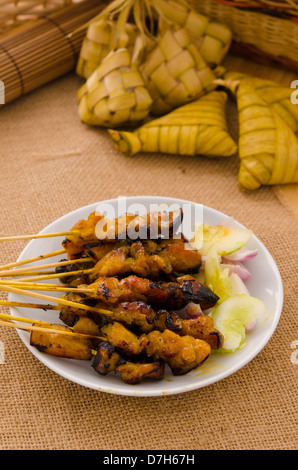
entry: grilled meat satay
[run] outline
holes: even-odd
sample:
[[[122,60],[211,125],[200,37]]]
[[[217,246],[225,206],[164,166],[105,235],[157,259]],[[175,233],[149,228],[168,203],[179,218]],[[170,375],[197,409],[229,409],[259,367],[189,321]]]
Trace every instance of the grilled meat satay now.
[[[192,336],[180,336],[169,330],[162,332],[155,330],[146,335],[142,336],[140,342],[140,346],[143,350],[148,358],[157,359],[161,359],[167,363],[172,371],[173,375],[183,375],[202,364],[210,356],[211,350],[211,346],[206,342],[202,340],[193,338]]]
[[[181,319],[176,313],[163,310],[159,310],[156,314],[154,321],[154,329],[162,332],[167,329],[176,333],[182,336],[189,336],[206,341],[210,345],[212,349],[220,349],[223,345],[223,336],[219,331],[214,328],[214,323],[212,318],[205,315],[201,315],[195,319]]]
[[[155,330],[147,334],[144,334],[139,337],[130,332],[125,326],[117,322],[115,322],[104,326],[100,332],[106,337],[108,342],[113,345],[118,353],[125,357],[136,359],[143,358],[157,360],[162,360],[169,365],[171,370],[174,375],[182,375],[197,367],[205,361],[209,356],[211,352],[211,346],[203,340],[197,339],[190,336],[181,336],[169,330],[162,332]]]
[[[75,264],[67,266],[62,266],[56,269],[56,273],[70,273],[69,277],[62,278],[61,281],[64,283],[77,285],[80,279],[82,283],[89,279],[91,283],[99,277],[106,276],[122,276],[129,273],[133,273],[141,277],[145,277],[153,279],[158,279],[162,275],[169,276],[174,273],[183,274],[189,274],[198,272],[201,264],[201,256],[197,250],[193,249],[189,243],[183,238],[176,239],[172,239],[159,241],[147,240],[131,243],[124,241],[113,243],[92,243],[85,245],[85,255],[91,256],[94,260],[95,264],[91,262],[85,266]],[[78,271],[92,267],[93,269],[92,273],[87,276],[82,275],[78,273],[72,276],[70,271]]]
[[[97,349],[97,353],[92,362],[92,366],[97,373],[101,375],[106,375],[112,372],[119,372],[122,379],[125,383],[132,384],[137,384],[142,382],[145,378],[149,378],[159,380],[163,379],[165,369],[163,361],[160,360],[152,363],[143,363],[139,362],[135,363],[127,361],[121,357],[121,356],[109,342],[102,342]]]
[[[114,347],[110,343],[102,342],[97,349],[97,353],[92,363],[93,369],[101,375],[106,375],[111,371],[119,372],[121,378],[125,383],[134,384],[139,383],[146,378],[161,380],[164,374],[164,364],[161,360],[150,363],[135,363],[129,362],[124,359],[116,352]],[[78,360],[91,360],[93,356],[92,351],[93,346],[92,341],[88,339],[62,335],[59,336],[59,331],[73,331],[62,325],[50,324],[50,327],[57,330],[57,334],[48,332],[46,327],[44,332],[32,330],[29,343],[40,351],[53,356]],[[44,325],[38,322],[33,325],[41,327]]]
[[[126,361],[125,363],[117,366],[116,371],[120,373],[121,379],[126,383],[135,385],[141,383],[145,379],[149,379],[162,380],[164,376],[165,368],[164,362],[161,360],[148,363],[135,363]]]
[[[96,313],[88,312],[88,310],[70,307],[63,305],[61,305],[60,319],[65,322],[69,326],[79,328],[78,322],[80,319],[80,324],[88,326],[87,321],[84,324],[81,319],[88,316],[90,321],[92,318],[96,324],[100,326],[105,323],[115,321],[120,321],[128,326],[145,333],[151,331],[154,327],[154,319],[156,314],[151,306],[143,302],[136,301],[134,302],[123,302],[111,308],[109,308],[110,314],[101,315]],[[62,298],[87,305],[102,308],[102,304],[99,303],[90,305],[91,303],[86,299],[82,299],[77,294],[69,293]],[[76,317],[76,323],[74,323],[73,317]],[[90,331],[93,329],[90,323]]]
[[[223,337],[219,331],[214,328],[213,321],[209,316],[202,315],[195,319],[181,319],[177,313],[164,310],[160,310],[156,312],[153,308],[142,301],[137,301],[133,302],[123,302],[111,307],[111,315],[103,315],[95,314],[84,309],[77,309],[63,305],[61,305],[60,319],[68,326],[73,327],[74,331],[94,335],[100,335],[100,329],[105,323],[110,322],[117,321],[141,333],[147,333],[155,329],[162,331],[168,329],[180,335],[189,335],[195,338],[204,340],[210,344],[213,349],[218,349],[222,347],[223,343]],[[69,293],[62,297],[75,302],[99,307],[103,305],[90,302],[90,299],[83,299],[77,294],[73,293]]]
[[[122,324],[118,322],[113,322],[105,325],[101,328],[101,332],[102,336],[106,338],[106,341],[110,343],[121,356],[128,359],[140,360],[142,357],[142,349],[140,345],[140,341],[138,336],[132,332]]]
[[[122,364],[126,362],[116,350],[114,346],[108,342],[103,341],[97,348],[97,352],[92,362],[92,366],[96,372],[102,375],[106,375],[111,372],[115,372],[118,365]]]
[[[120,302],[143,301],[147,303],[162,306],[168,310],[180,310],[186,306],[190,301],[200,305],[203,310],[213,307],[220,298],[207,287],[198,282],[195,278],[189,275],[178,277],[175,282],[152,281],[146,278],[142,278],[134,275],[119,280],[115,277],[100,277],[93,283],[87,287],[94,290],[94,297],[105,304],[110,305],[116,304]]]
[[[97,242],[87,243],[83,245],[84,253],[86,256],[91,258],[94,260],[94,264],[104,257],[107,254],[111,251],[122,246],[126,246],[127,245],[127,241],[122,241],[109,242],[109,243],[97,240]]]
[[[59,279],[61,283],[69,286],[73,286],[73,287],[89,283],[89,276],[82,271],[90,269],[95,265],[93,261],[88,261],[75,264],[75,259],[73,264],[63,266],[59,266],[54,269],[57,274],[64,273],[69,273],[69,276],[65,276]],[[77,275],[70,274],[73,272],[77,272]],[[65,261],[63,258],[61,261]]]
[[[30,344],[42,352],[44,352],[50,355],[66,358],[81,360],[90,360],[92,357],[92,351],[93,343],[91,339],[74,336],[59,335],[59,331],[65,330],[72,331],[71,329],[65,326],[56,324],[49,324],[50,328],[57,330],[57,334],[47,332],[45,325],[37,322],[33,326],[45,327],[45,331],[44,333],[40,331],[32,330],[30,337]]]
[[[113,243],[117,240],[134,239],[139,238],[148,239],[153,232],[153,236],[159,236],[166,233],[168,237],[172,235],[178,226],[181,224],[183,213],[181,209],[170,212],[153,212],[140,216],[133,214],[126,214],[111,221],[106,220],[104,215],[96,212],[91,213],[86,220],[81,220],[76,223],[71,230],[74,234],[69,234],[62,244],[68,254],[69,259],[73,259],[84,252],[83,244],[96,242],[100,240]]]
[[[150,242],[138,241],[131,245],[127,244],[116,248],[110,251],[97,262],[90,277],[91,281],[103,276],[122,276],[128,273],[134,273],[139,276],[155,279],[159,277],[161,273],[168,275],[174,272],[182,274],[189,274],[198,272],[201,265],[201,254],[182,238],[176,239],[165,240],[159,243],[150,240]]]

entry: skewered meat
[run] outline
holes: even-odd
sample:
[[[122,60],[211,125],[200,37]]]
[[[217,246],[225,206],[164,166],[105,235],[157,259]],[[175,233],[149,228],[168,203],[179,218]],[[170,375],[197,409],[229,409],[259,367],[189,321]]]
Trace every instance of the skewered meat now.
[[[161,359],[168,364],[171,370],[174,375],[181,375],[186,373],[203,363],[209,356],[211,352],[211,348],[209,344],[202,340],[194,338],[190,336],[180,336],[169,330],[162,332],[155,330],[146,335],[144,334],[139,337],[135,335],[121,324],[116,322],[103,326],[101,332],[106,337],[108,342],[114,346],[116,351],[124,357],[135,359],[145,357],[149,359],[157,360]]]
[[[209,344],[202,340],[193,338],[192,336],[180,336],[169,330],[162,332],[155,330],[140,338],[140,346],[146,354],[148,358],[164,360],[169,366],[174,376],[175,375],[183,375],[202,364],[209,356],[211,352],[211,348]]]
[[[139,384],[145,379],[149,378],[150,379],[161,380],[164,376],[165,367],[163,361],[159,360],[154,362],[148,363],[137,363],[127,362],[118,366],[116,370],[119,372],[122,379],[125,383],[132,384]]]
[[[32,330],[30,337],[30,345],[34,346],[40,351],[55,356],[80,360],[90,360],[92,357],[92,340],[88,338],[84,338],[73,336],[59,335],[59,330],[73,331],[71,329],[63,325],[49,324],[50,328],[57,330],[57,334],[47,332],[45,325],[37,322],[32,326],[45,327],[45,333],[40,331]]]
[[[98,277],[107,276],[120,276],[131,272],[136,274],[141,277],[145,277],[155,279],[159,277],[161,273],[168,275],[174,272],[188,274],[198,272],[201,265],[201,256],[199,252],[191,247],[183,238],[178,239],[164,240],[158,243],[152,241],[146,242],[137,241],[131,245],[127,244],[114,249],[109,252],[97,262],[90,278],[94,280]]]
[[[96,313],[88,312],[88,310],[60,305],[61,309],[60,318],[64,321],[69,321],[67,316],[78,316],[78,318],[88,316],[95,320],[96,323],[100,326],[107,322],[116,321],[120,321],[130,327],[133,327],[145,333],[151,331],[154,326],[154,320],[156,313],[150,305],[140,301],[133,302],[122,302],[109,309],[110,314],[101,315]],[[104,307],[99,303],[92,303],[92,299],[83,299],[78,295],[74,293],[69,293],[61,297],[74,302],[75,302],[90,306],[94,306],[100,308]],[[70,326],[75,326],[75,324],[66,323]],[[90,332],[92,328],[90,324]]]
[[[111,372],[116,371],[117,366],[122,362],[125,363],[125,360],[122,359],[119,353],[117,353],[114,346],[107,342],[102,342],[97,349],[97,353],[92,362],[92,366],[96,372],[102,375],[106,375]]]
[[[151,363],[141,363],[139,362],[135,363],[126,361],[116,352],[114,347],[109,342],[102,342],[97,349],[97,353],[93,360],[92,365],[95,371],[101,375],[106,375],[112,372],[119,372],[122,379],[125,383],[133,384],[137,384],[141,382],[146,378],[161,380],[164,375],[164,365],[163,361],[158,361]]]
[[[111,322],[116,321],[134,329],[141,333],[147,333],[155,329],[162,331],[168,329],[180,335],[189,335],[195,338],[204,340],[210,344],[213,349],[218,349],[222,347],[223,343],[223,337],[219,331],[214,328],[213,321],[209,316],[202,315],[195,319],[181,319],[177,313],[164,310],[155,311],[151,306],[141,301],[136,302],[123,302],[111,308],[111,315],[102,315],[75,308],[61,305],[60,319],[67,325],[72,327],[76,331],[89,334],[99,335],[100,329],[106,322]],[[82,299],[78,294],[70,293],[62,297],[74,302],[86,304],[90,299]],[[93,304],[92,305],[100,308],[101,304]]]
[[[103,326],[101,330],[101,334],[106,337],[107,341],[114,346],[115,350],[122,356],[126,358],[135,359],[141,359],[142,348],[140,346],[140,342],[139,337],[126,328],[125,326],[118,322],[114,322]]]
[[[181,319],[175,312],[168,312],[164,310],[158,311],[154,320],[154,329],[162,332],[166,329],[170,330],[182,336],[189,336],[206,341],[210,345],[212,349],[220,349],[223,345],[223,336],[219,331],[215,329],[213,319],[205,315],[201,315],[195,319]]]
[[[143,301],[152,304],[162,306],[168,310],[180,310],[186,306],[190,301],[199,304],[203,310],[213,307],[220,298],[208,288],[200,283],[193,277],[188,275],[176,278],[176,282],[153,281],[132,275],[119,281],[116,277],[101,277],[87,287],[94,290],[94,296],[100,301],[108,305],[112,305],[120,302]]]
[[[81,220],[75,224],[71,230],[73,234],[68,235],[62,244],[68,254],[69,259],[73,259],[84,252],[83,244],[92,243],[102,240],[113,243],[117,240],[134,239],[146,239],[160,236],[165,233],[168,237],[172,235],[178,226],[181,224],[183,213],[181,209],[180,210],[169,212],[155,212],[147,213],[143,216],[139,216],[134,214],[126,214],[111,221],[107,221],[102,214],[94,212],[89,215],[87,220]]]
[[[88,274],[85,274],[84,271],[90,269],[94,267],[94,262],[90,261],[83,262],[76,264],[74,259],[74,263],[69,265],[61,266],[56,267],[55,270],[57,274],[64,273],[69,273],[69,276],[65,276],[62,278],[60,278],[61,283],[73,286],[76,286],[89,283],[89,278]],[[77,274],[72,274],[73,272],[77,272]],[[64,259],[60,261],[65,261]]]

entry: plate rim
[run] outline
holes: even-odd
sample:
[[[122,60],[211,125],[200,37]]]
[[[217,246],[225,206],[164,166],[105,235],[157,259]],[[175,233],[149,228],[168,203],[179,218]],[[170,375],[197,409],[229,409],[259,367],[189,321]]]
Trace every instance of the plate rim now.
[[[124,384],[124,389],[120,391],[112,385],[97,386],[90,384],[86,384],[85,380],[78,377],[73,377],[73,374],[66,372],[61,372],[60,368],[50,362],[52,357],[41,356],[42,353],[37,350],[35,351],[30,345],[25,342],[22,336],[22,330],[16,330],[22,342],[27,348],[41,363],[54,372],[69,381],[93,390],[116,395],[136,397],[152,397],[165,396],[184,393],[206,387],[222,380],[234,374],[245,366],[250,362],[262,351],[274,333],[279,322],[282,313],[284,298],[284,292],[282,278],[279,269],[275,260],[263,242],[253,233],[252,238],[260,245],[271,262],[279,289],[279,301],[274,312],[274,320],[259,344],[252,353],[224,371],[217,373],[216,377],[205,378],[201,384],[196,381],[193,383],[183,386],[179,385],[169,389],[165,386],[163,390],[146,389],[134,389],[134,385]],[[185,203],[199,205],[216,215],[225,218],[231,216],[219,210],[201,203],[181,198],[176,198],[168,196],[148,195],[140,196],[125,196],[128,203],[130,199],[140,202],[143,200],[157,199],[164,203],[164,202],[184,204]],[[77,213],[94,208],[102,203],[114,203],[119,199],[116,197],[93,203],[75,209],[59,217],[38,232],[40,234],[46,233],[50,230],[52,226],[60,222],[67,216],[73,216]],[[27,250],[36,240],[32,239],[26,245],[19,255],[17,261],[21,260]],[[236,224],[247,229],[246,226],[234,219]],[[14,307],[9,307],[10,313],[12,316]],[[10,300],[12,294],[9,292],[8,299]]]

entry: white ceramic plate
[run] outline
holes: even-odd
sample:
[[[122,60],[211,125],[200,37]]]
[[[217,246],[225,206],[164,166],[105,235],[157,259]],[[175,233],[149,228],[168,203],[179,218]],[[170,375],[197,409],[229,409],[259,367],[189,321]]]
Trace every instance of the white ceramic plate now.
[[[18,329],[19,336],[29,350],[47,367],[61,376],[73,382],[92,389],[109,393],[131,396],[160,396],[181,393],[204,387],[221,380],[238,371],[256,356],[264,347],[276,329],[282,311],[283,297],[283,287],[279,271],[272,257],[264,245],[254,234],[246,245],[251,249],[258,248],[259,252],[257,257],[245,262],[252,274],[247,284],[250,294],[264,301],[267,311],[267,318],[259,323],[253,332],[248,334],[246,346],[241,350],[231,354],[220,355],[215,353],[200,367],[183,376],[173,376],[167,368],[165,378],[161,381],[145,381],[137,385],[129,385],[124,383],[118,375],[112,373],[104,377],[97,374],[93,369],[90,362],[72,360],[53,357],[40,352],[29,344],[29,333]],[[214,225],[228,219],[229,216],[211,208],[188,201],[162,197],[155,197],[143,196],[141,197],[129,197],[126,201],[128,205],[142,203],[148,211],[150,204],[165,204],[170,205],[175,203],[181,206],[187,204],[191,205],[192,210],[202,211],[204,221]],[[85,219],[98,207],[97,203],[76,210],[64,216],[47,226],[41,233],[48,233],[68,230],[80,219]],[[61,249],[62,236],[58,238],[34,239],[28,244],[19,257],[18,261]],[[60,323],[57,311],[30,310],[23,308],[11,308],[11,314],[46,321]],[[36,302],[27,297],[14,294],[9,294],[10,301]],[[104,202],[116,208],[118,203],[117,198]],[[58,296],[53,291],[47,294]],[[60,258],[50,258],[58,261]],[[42,261],[34,264],[40,264],[46,261]],[[43,301],[35,300],[41,304]],[[52,282],[57,283],[57,279]]]

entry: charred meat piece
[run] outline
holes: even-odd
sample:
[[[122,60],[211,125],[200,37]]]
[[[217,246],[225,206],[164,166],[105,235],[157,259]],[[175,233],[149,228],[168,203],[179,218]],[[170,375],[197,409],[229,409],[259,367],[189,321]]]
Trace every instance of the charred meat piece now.
[[[222,347],[223,343],[223,336],[219,331],[215,329],[213,319],[205,315],[201,315],[195,319],[181,319],[175,312],[168,312],[164,310],[158,311],[154,320],[154,326],[159,332],[168,329],[182,336],[189,336],[206,341],[210,345],[212,349],[218,349]]]
[[[212,349],[220,349],[223,345],[223,335],[219,331],[214,328],[214,324],[213,319],[205,315],[201,315],[195,319],[189,319],[181,321],[181,335],[187,335],[192,336],[197,339],[201,339],[205,341],[210,345]]]
[[[117,322],[113,322],[104,326],[101,331],[102,336],[106,337],[107,341],[108,342],[113,345],[115,349],[122,357],[127,358],[136,359],[140,357],[142,350],[140,346],[140,342],[138,336],[133,333],[123,325]]]
[[[173,375],[183,375],[202,364],[209,356],[211,352],[211,346],[205,341],[188,336],[180,336],[169,330],[162,332],[155,330],[146,335],[143,335],[140,339],[140,346],[149,359],[150,358],[156,360],[161,359],[167,363],[172,371]]]
[[[73,292],[69,293],[67,293],[59,297],[63,300],[66,300],[72,302],[78,303],[91,308],[97,306],[98,301],[94,298],[87,297],[86,295]],[[68,314],[82,316],[88,316],[88,310],[82,308],[60,304],[58,302],[58,306],[59,306],[61,311],[64,315]]]
[[[68,237],[62,242],[62,246],[65,248],[69,259],[74,259],[83,254],[84,252],[83,245],[89,242],[90,243],[98,241],[95,232],[95,228],[98,222],[99,222],[105,217],[101,214],[98,215],[94,212],[89,215],[87,220],[82,219],[75,224],[71,230],[75,233],[66,236]]]
[[[116,305],[109,306],[108,311],[106,306],[94,299],[84,299],[79,294],[73,293],[69,293],[60,297],[70,301],[86,305],[93,306],[99,309],[103,308],[107,313],[102,315],[99,313],[93,312],[83,309],[62,305],[60,305],[61,310],[60,317],[63,321],[70,326],[74,326],[72,324],[66,323],[68,316],[90,317],[96,322],[98,326],[101,326],[107,322],[118,321],[145,333],[151,331],[154,327],[154,319],[156,314],[151,306],[141,301],[129,302],[122,302]]]
[[[159,277],[161,273],[168,275],[174,272],[182,274],[188,274],[198,272],[201,264],[201,256],[199,252],[191,247],[183,238],[166,240],[161,242],[154,242],[153,240],[145,241],[138,241],[132,244],[125,244],[110,251],[98,261],[94,267],[94,271],[90,277],[91,280],[101,276],[116,276],[123,275],[127,273],[134,273],[141,277],[145,277],[155,279]]]
[[[111,251],[122,246],[124,246],[127,244],[126,241],[121,241],[113,243],[112,242],[108,243],[101,241],[96,241],[98,242],[88,243],[83,245],[83,247],[85,255],[93,259],[95,263],[102,259],[103,257]]]
[[[168,282],[154,281],[136,276],[132,275],[119,281],[116,277],[101,277],[95,282],[88,287],[94,290],[94,297],[106,304],[111,305],[124,301],[128,302],[135,301],[143,301],[147,303],[162,306],[168,310],[179,310],[186,306],[189,302],[199,303],[202,309],[212,308],[220,298],[208,288],[200,283],[194,278],[190,276],[185,276],[177,278],[176,282]]]
[[[83,245],[87,243],[95,243],[99,240],[113,243],[117,240],[126,240],[147,239],[153,236],[171,236],[177,228],[182,222],[183,213],[181,209],[170,212],[153,212],[140,216],[133,214],[126,214],[111,221],[105,219],[104,215],[96,212],[91,213],[86,220],[81,220],[76,223],[71,230],[74,234],[69,234],[62,244],[67,252],[69,259],[74,259],[83,253],[84,249]]]
[[[201,256],[199,252],[191,246],[189,242],[182,236],[176,239],[172,239],[162,240],[161,242],[157,243],[155,247],[149,242],[146,247],[146,251],[150,254],[154,254],[160,256],[166,262],[172,266],[172,270],[178,273],[182,274],[186,274],[197,273],[201,265]]]
[[[223,337],[219,331],[214,328],[212,318],[205,315],[201,315],[195,319],[182,319],[178,314],[173,311],[169,312],[164,309],[156,311],[151,306],[142,301],[132,301],[109,305],[108,310],[110,314],[101,315],[100,313],[94,313],[88,310],[61,305],[60,319],[67,325],[74,328],[76,331],[92,335],[99,335],[101,327],[107,323],[115,321],[122,323],[140,333],[147,333],[155,329],[162,331],[168,329],[180,335],[189,335],[195,338],[204,340],[210,344],[213,349],[218,349],[222,347],[223,341]],[[99,308],[105,307],[103,303],[91,298],[84,298],[84,295],[80,295],[75,293],[67,293],[61,297],[73,302]]]
[[[158,329],[157,330],[162,332],[166,329],[168,329],[178,334],[182,334],[182,326],[183,320],[174,312],[169,312],[165,310],[158,310],[154,319],[154,329]]]
[[[101,375],[106,375],[112,372],[119,372],[122,379],[125,383],[132,384],[136,384],[141,383],[144,379],[149,378],[157,380],[161,380],[164,375],[164,365],[163,361],[157,361],[152,363],[130,362],[124,360],[111,344],[107,342],[102,342],[97,349],[97,353],[92,362],[92,366],[97,373]]]
[[[57,334],[47,332],[45,325],[37,322],[33,326],[45,327],[45,332],[32,330],[30,337],[30,345],[36,347],[39,351],[44,352],[50,355],[66,358],[81,360],[90,360],[92,357],[92,341],[88,338],[82,338],[77,336],[63,335],[59,335],[59,331],[73,331],[69,328],[63,325],[49,324],[49,328],[57,330]]]
[[[122,363],[126,363],[116,351],[114,346],[107,342],[102,342],[97,349],[97,353],[92,362],[92,366],[96,372],[102,375],[106,375],[111,372],[116,371],[116,367]]]
[[[197,367],[209,357],[211,350],[210,345],[204,341],[190,336],[181,336],[167,329],[163,332],[154,330],[147,334],[144,334],[139,337],[131,332],[123,325],[117,322],[102,327],[102,333],[107,337],[107,341],[113,345],[118,353],[125,358],[130,358],[134,360],[139,360],[143,357],[147,360],[151,360],[155,361],[162,360],[169,365],[174,375],[182,375]]]
[[[59,317],[67,326],[71,327],[74,332],[76,332],[88,335],[96,336],[100,336],[100,328],[103,323],[100,319],[100,324],[96,323],[93,319],[88,316],[84,316],[76,315],[62,311],[61,310]]]
[[[70,265],[56,267],[54,271],[58,274],[65,273],[69,273],[69,276],[65,276],[60,278],[60,282],[72,286],[76,286],[84,284],[89,283],[89,276],[83,272],[83,270],[90,269],[94,267],[94,261],[87,261],[83,263],[75,263],[75,260],[74,263]],[[64,259],[60,261],[65,261]],[[77,274],[72,274],[74,272]]]
[[[159,360],[151,363],[138,363],[126,362],[118,366],[117,366],[116,370],[119,372],[122,379],[125,383],[132,384],[139,384],[145,379],[149,378],[150,379],[161,380],[164,376],[165,367],[163,361]]]
[[[204,310],[211,308],[218,302],[219,298],[211,289],[204,285],[200,283],[192,276],[187,275],[182,277],[177,278],[177,282],[181,285],[182,292],[189,302],[193,302],[200,305],[201,309]]]

